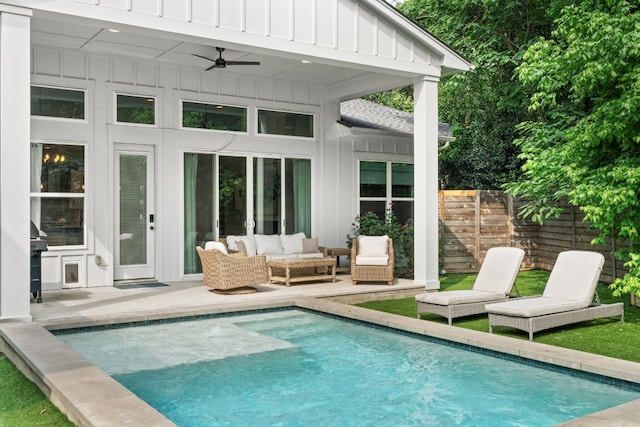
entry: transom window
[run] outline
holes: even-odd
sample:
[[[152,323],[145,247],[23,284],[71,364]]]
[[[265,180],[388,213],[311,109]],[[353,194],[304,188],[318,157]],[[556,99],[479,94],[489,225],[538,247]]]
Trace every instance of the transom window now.
[[[62,118],[77,119],[85,119],[85,90],[69,89],[41,86],[31,86],[31,115]]]
[[[210,104],[184,101],[182,104],[182,126],[185,128],[193,128],[239,132],[247,132],[247,108],[220,104]]]
[[[155,125],[155,98],[153,97],[118,94],[116,96],[116,121],[119,123],[128,123],[146,125]]]
[[[359,213],[374,212],[380,219],[384,218],[386,208],[391,205],[393,212],[400,223],[404,223],[409,219],[413,218],[414,190],[414,165],[409,163],[401,163],[373,161],[359,161]]]
[[[258,109],[258,134],[265,134],[279,135],[314,138],[314,117],[312,114],[296,113],[292,112]]]
[[[85,245],[85,147],[81,145],[45,143],[31,143],[31,219],[39,229],[47,234],[47,242],[49,247],[62,246],[74,246]]]

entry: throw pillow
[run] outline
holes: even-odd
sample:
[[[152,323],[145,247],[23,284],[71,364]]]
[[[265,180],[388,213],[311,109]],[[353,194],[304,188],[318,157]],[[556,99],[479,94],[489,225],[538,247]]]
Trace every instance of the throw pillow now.
[[[236,241],[236,245],[237,251],[244,254],[245,255],[247,255],[247,249],[245,244],[243,241],[239,240],[240,241]]]
[[[303,248],[302,253],[314,253],[319,252],[318,238],[306,238],[302,240],[302,244]]]

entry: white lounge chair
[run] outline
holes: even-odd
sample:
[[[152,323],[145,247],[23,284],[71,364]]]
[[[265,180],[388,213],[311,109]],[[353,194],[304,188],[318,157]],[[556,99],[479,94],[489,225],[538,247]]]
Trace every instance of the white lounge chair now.
[[[424,313],[431,313],[446,317],[450,326],[453,318],[478,314],[485,312],[485,305],[492,302],[508,300],[524,257],[524,250],[513,247],[495,247],[488,250],[472,289],[422,293],[415,296],[417,303],[418,318]]]
[[[596,288],[604,262],[604,255],[595,252],[583,251],[566,251],[560,253],[552,270],[542,296],[485,305],[489,316],[489,330],[492,334],[494,326],[505,326],[529,332],[529,340],[533,339],[534,332],[574,323],[606,317],[617,316],[623,321],[623,303],[601,305],[597,295]]]

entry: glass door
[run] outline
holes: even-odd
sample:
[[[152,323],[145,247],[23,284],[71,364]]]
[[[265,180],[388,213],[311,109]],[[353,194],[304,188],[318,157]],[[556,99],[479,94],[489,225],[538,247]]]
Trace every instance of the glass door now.
[[[153,147],[127,147],[121,146],[116,151],[116,163],[115,228],[116,232],[115,241],[115,280],[131,280],[149,278],[153,278],[155,274],[154,261],[154,156]]]
[[[254,233],[272,235],[281,233],[282,217],[282,213],[281,204],[282,200],[281,177],[281,164],[282,160],[278,158],[259,158],[255,157],[253,161],[253,217]]]
[[[219,236],[224,237],[228,235],[246,235],[252,228],[254,224],[248,224],[248,200],[247,184],[248,180],[247,171],[247,158],[241,157],[219,156],[219,163],[218,190],[218,208]]]

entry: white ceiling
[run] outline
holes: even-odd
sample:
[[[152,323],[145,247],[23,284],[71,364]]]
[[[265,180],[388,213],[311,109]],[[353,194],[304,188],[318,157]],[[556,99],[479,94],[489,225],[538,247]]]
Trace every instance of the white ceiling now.
[[[192,55],[197,54],[213,58],[219,57],[215,46],[225,47],[223,57],[228,61],[238,60],[245,61],[258,61],[262,64],[258,66],[238,65],[227,66],[234,72],[294,81],[306,82],[328,86],[341,83],[353,79],[360,79],[373,75],[371,71],[344,66],[323,64],[313,60],[306,64],[302,62],[303,58],[284,57],[285,55],[293,56],[285,52],[273,52],[266,55],[264,48],[255,53],[250,46],[227,46],[223,43],[189,39],[185,37],[181,40],[179,35],[137,28],[122,29],[118,32],[111,32],[100,23],[59,21],[36,16],[31,19],[32,44],[75,50],[89,53],[115,55],[179,65],[203,71],[213,63]],[[222,73],[226,69],[215,69],[208,72]],[[399,77],[388,76],[394,81]]]

